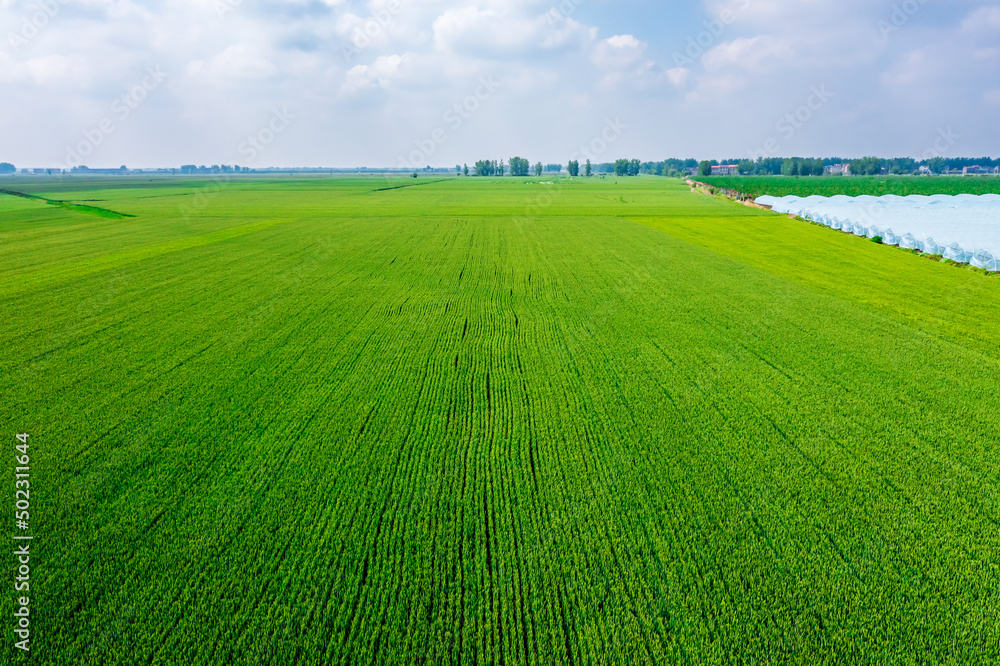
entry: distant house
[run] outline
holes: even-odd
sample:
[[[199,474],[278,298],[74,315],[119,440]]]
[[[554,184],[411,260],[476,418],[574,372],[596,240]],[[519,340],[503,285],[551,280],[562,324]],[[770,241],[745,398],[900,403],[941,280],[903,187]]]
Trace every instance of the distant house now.
[[[836,164],[825,167],[825,173],[829,175],[842,175],[846,176],[850,175],[850,164]]]
[[[929,166],[925,165],[919,167],[919,173],[922,175],[931,175],[932,171]]]
[[[739,175],[738,165],[732,164],[734,165],[718,165],[712,166],[711,176],[730,176]]]
[[[996,173],[996,170],[986,167],[976,165],[974,166],[968,166],[963,168],[962,175],[966,176],[971,175],[987,175]]]

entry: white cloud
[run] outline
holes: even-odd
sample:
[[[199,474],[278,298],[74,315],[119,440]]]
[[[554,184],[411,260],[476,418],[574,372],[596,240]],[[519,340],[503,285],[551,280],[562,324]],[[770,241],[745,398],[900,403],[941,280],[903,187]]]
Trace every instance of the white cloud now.
[[[920,85],[939,74],[947,67],[947,63],[941,61],[925,47],[907,53],[898,58],[895,63],[882,74],[881,80],[885,85],[894,87]]]
[[[0,81],[7,83],[17,83],[34,86],[38,89],[47,89],[55,91],[64,91],[68,89],[79,89],[93,81],[95,74],[85,58],[79,55],[67,55],[53,54],[36,57],[20,63],[12,63],[0,69]]]
[[[133,140],[105,143],[90,166],[149,163],[219,162],[279,104],[296,108],[296,127],[267,149],[268,163],[315,164],[392,163],[442,122],[442,116],[491,77],[503,83],[429,161],[468,161],[514,149],[544,161],[563,160],[607,118],[628,115],[629,130],[614,149],[650,159],[678,153],[734,157],[774,133],[775,121],[804,103],[812,86],[825,85],[838,94],[783,150],[802,152],[903,152],[924,147],[938,126],[954,125],[977,154],[1000,149],[994,118],[999,103],[995,72],[1000,70],[1000,6],[987,0],[949,0],[949,4],[926,3],[885,39],[877,23],[892,17],[895,0],[702,0],[703,14],[694,20],[664,4],[618,3],[610,20],[605,3],[589,0],[231,0],[220,17],[213,0],[177,0],[168,4],[131,0],[76,0],[64,3],[26,43],[14,50],[4,35],[17,34],[36,9],[35,0],[0,0],[0,82],[16,102],[0,108],[0,123],[20,130],[6,137],[0,159],[43,166],[65,156],[65,145],[106,115],[110,103],[154,65],[171,75],[115,133]],[[692,39],[701,44],[700,52],[680,63],[673,56],[686,50]],[[359,28],[369,35],[360,47],[353,40]]]
[[[248,44],[240,43],[228,47],[222,52],[214,56],[207,62],[200,60],[193,61],[187,66],[186,73],[192,77],[212,76],[212,83],[220,84],[247,79],[260,79],[275,75],[279,70],[273,62]]]
[[[596,30],[585,27],[571,18],[553,19],[551,14],[531,15],[515,8],[480,7],[474,4],[444,11],[433,23],[434,41],[438,48],[448,52],[473,56],[511,60],[518,60],[528,57],[536,57],[542,53],[581,50],[596,37]]]
[[[393,79],[399,75],[401,69],[408,60],[408,55],[379,56],[372,65],[358,65],[350,69],[347,73],[341,88],[342,92],[347,95],[351,95],[365,89],[381,87],[387,87]]]
[[[702,60],[704,67],[709,70],[736,69],[762,71],[767,71],[766,66],[777,61],[787,61],[793,59],[795,55],[793,46],[789,41],[763,35],[750,38],[739,38],[720,44],[706,53]]]
[[[596,45],[591,56],[593,62],[599,66],[609,68],[619,68],[631,66],[643,58],[647,45],[632,35],[615,35],[600,42]]]
[[[969,32],[977,33],[990,32],[995,33],[1000,32],[1000,7],[994,6],[983,6],[971,12],[965,19],[962,24],[963,29]]]
[[[690,77],[690,70],[682,67],[678,67],[667,70],[666,74],[669,81],[675,86],[680,87],[685,87]]]

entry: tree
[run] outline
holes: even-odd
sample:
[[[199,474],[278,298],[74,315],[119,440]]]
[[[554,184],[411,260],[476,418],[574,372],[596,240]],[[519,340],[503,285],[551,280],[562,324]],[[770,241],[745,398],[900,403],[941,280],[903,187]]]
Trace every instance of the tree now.
[[[781,168],[781,174],[787,176],[822,176],[825,170],[824,161],[820,159],[787,158],[783,160]]]
[[[12,163],[6,162],[0,162],[0,174],[11,174],[16,172],[16,168]]]
[[[489,176],[504,175],[504,165],[502,161],[492,160],[481,160],[476,162],[474,167],[476,176]]]
[[[592,175],[592,167],[591,160],[587,158],[585,165],[585,176],[587,177],[591,177]]]
[[[542,163],[540,162],[539,162],[534,165],[535,177],[540,177],[542,174],[544,168]]]
[[[891,172],[899,174],[912,174],[918,171],[917,161],[912,158],[895,158],[891,160]]]
[[[776,157],[767,158],[759,157],[755,163],[754,168],[754,175],[780,175],[782,170],[783,162],[782,158]]]
[[[456,165],[456,176],[460,176],[461,174],[461,165]]]
[[[465,164],[463,169],[463,173],[465,177],[469,176],[469,169],[467,164]]]
[[[784,175],[801,176],[822,176],[824,169],[823,160],[819,160],[798,158],[791,158],[790,160],[786,160],[782,171]]]
[[[946,159],[942,157],[935,157],[927,161],[927,165],[931,172],[939,175],[943,173],[947,167]]]
[[[699,163],[698,168],[698,172],[699,176],[711,176],[712,169],[712,165],[710,161],[704,160]]]
[[[530,168],[530,164],[528,160],[520,157],[514,157],[510,159],[510,170],[511,176],[521,177],[525,177],[529,175]]]
[[[547,164],[544,170],[548,173],[561,173],[562,169],[563,168],[561,164]]]
[[[687,176],[689,169],[698,167],[698,162],[695,160],[684,160],[673,158],[660,163],[653,163],[650,171],[654,174],[658,174],[665,177],[670,177]]]
[[[851,174],[856,175],[865,176],[878,175],[882,172],[883,162],[880,158],[874,156],[870,156],[859,159],[853,160],[850,163]]]
[[[571,177],[577,177],[579,174],[579,162],[576,160],[571,160],[568,164],[568,172]]]
[[[613,169],[616,176],[638,176],[642,170],[642,163],[637,159],[627,160],[629,159],[618,159],[614,164]]]

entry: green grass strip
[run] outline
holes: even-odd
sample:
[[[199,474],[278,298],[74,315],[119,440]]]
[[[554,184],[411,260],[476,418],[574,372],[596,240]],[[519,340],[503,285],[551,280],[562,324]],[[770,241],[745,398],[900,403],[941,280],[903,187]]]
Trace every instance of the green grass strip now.
[[[127,214],[103,208],[79,204],[58,200],[51,200],[46,198],[6,189],[0,189],[0,194],[4,194],[29,199],[42,201],[48,204],[72,211],[112,219],[123,219],[135,217],[134,215]]]

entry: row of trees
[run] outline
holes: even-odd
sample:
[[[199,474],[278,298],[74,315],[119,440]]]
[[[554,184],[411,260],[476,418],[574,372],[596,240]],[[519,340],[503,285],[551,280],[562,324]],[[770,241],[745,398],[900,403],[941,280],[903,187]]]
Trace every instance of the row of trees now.
[[[745,159],[718,160],[670,159],[659,161],[641,162],[636,159],[619,159],[614,162],[592,164],[589,158],[584,165],[577,160],[571,160],[565,168],[571,177],[597,175],[634,176],[645,174],[673,177],[685,177],[692,173],[710,175],[713,166],[724,164],[737,165],[740,175],[822,176],[828,166],[848,164],[852,175],[874,175],[887,174],[900,175],[921,173],[923,167],[936,175],[974,165],[993,168],[1000,165],[1000,159],[986,158],[949,158],[937,157],[921,161],[911,158],[897,158],[885,159],[871,156],[856,159],[837,157],[820,158],[780,157],[760,157],[755,160]],[[536,177],[545,173],[560,173],[564,167],[558,164],[531,164],[522,157],[510,158],[510,176],[528,176],[533,171]],[[476,164],[475,175],[486,176],[505,175],[507,171],[503,161],[481,161]],[[462,167],[456,167],[456,173],[463,173]],[[470,175],[467,165],[464,170],[465,175]]]
[[[12,174],[16,172],[16,168],[12,163],[6,162],[0,162],[0,174]]]
[[[250,173],[250,167],[242,167],[238,165],[213,165],[209,167],[204,165],[197,166],[192,164],[187,165],[180,166],[180,174],[208,174],[231,173]]]
[[[851,169],[851,174],[856,175],[878,175],[882,173],[883,167],[883,161],[876,157],[867,157],[850,161]]]
[[[737,165],[739,174],[751,176],[786,175],[823,175],[826,166],[844,162],[838,158],[824,159],[813,159],[770,157],[760,157],[755,160],[743,159],[734,159],[721,162],[714,160],[705,160],[698,163],[698,175],[704,176],[711,175],[712,167],[722,164]]]
[[[721,164],[737,164],[740,175],[779,175],[802,176],[822,175],[826,166],[846,164],[850,166],[850,173],[856,175],[873,175],[890,174],[895,175],[918,174],[923,167],[935,174],[942,174],[952,170],[959,170],[967,166],[980,166],[994,168],[1000,165],[1000,160],[987,157],[975,158],[953,158],[935,157],[924,160],[919,160],[912,158],[880,158],[873,155],[861,158],[851,159],[840,157],[816,158],[799,158],[761,157],[754,160],[744,159],[740,160],[734,159],[721,162],[714,160],[699,163],[699,173],[704,169],[703,164],[707,163],[709,167]],[[684,165],[690,170],[690,164]],[[672,175],[666,172],[662,175]]]
[[[503,160],[480,160],[475,163],[473,175],[481,177],[498,176],[503,176],[508,172],[508,167]],[[532,166],[527,159],[520,157],[512,157],[509,161],[509,172],[512,177],[528,177],[532,170],[536,176],[541,176],[544,166],[539,162]],[[469,170],[467,164],[463,171],[456,165],[456,172],[469,176]]]
[[[618,159],[614,164],[614,174],[617,176],[638,176],[642,170],[642,163],[637,159],[627,160],[629,159]]]
[[[613,174],[617,176],[635,176],[646,174],[670,176],[677,175],[698,164],[696,160],[667,160],[663,162],[642,162],[637,159],[620,159],[613,163],[595,164],[588,158],[582,165],[579,160],[572,160],[564,167],[571,177],[585,176],[590,178],[596,174]],[[519,177],[528,176],[533,169],[535,176],[540,176],[544,173],[561,173],[564,169],[563,165],[551,163],[544,165],[540,162],[530,166],[529,160],[519,157],[514,157],[509,159],[509,168],[503,161],[483,160],[476,162],[473,175],[480,176],[502,176],[508,173],[512,176]],[[456,166],[456,174],[470,175],[467,167]]]
[[[659,161],[619,160],[612,162],[591,164],[590,174],[602,174],[624,176],[634,176],[642,174],[673,177],[678,176],[687,176],[691,169],[697,168],[699,163],[696,159],[691,158],[687,159],[670,159]]]
[[[509,172],[510,177],[527,177],[533,172],[536,177],[540,177],[544,173],[561,173],[564,165],[551,163],[543,165],[540,161],[532,165],[527,159],[518,156],[510,158],[506,165],[503,160],[479,160],[474,165],[473,176],[503,176]],[[567,166],[567,170],[570,176],[577,177],[580,172],[580,162],[572,159]],[[468,166],[456,165],[456,175],[471,175]],[[584,165],[584,172],[587,177],[593,176],[593,166],[589,158]]]
[[[951,169],[960,169],[966,166],[992,166],[1000,164],[1000,160],[992,160],[988,158],[973,160],[966,158],[948,160],[942,157],[937,157],[922,161],[918,161],[912,158],[898,158],[886,159],[871,156],[849,161],[852,175],[879,175],[883,173],[895,175],[915,174],[920,172],[920,167],[926,167],[932,174],[942,174]]]
[[[480,160],[475,163],[474,168],[474,174],[481,177],[486,176],[503,176],[505,173],[505,163],[501,160]]]
[[[672,177],[689,174],[691,169],[697,169],[699,162],[691,157],[690,159],[669,159],[661,161],[618,160],[612,163],[600,163],[593,165],[593,172],[599,174],[612,174],[623,176],[646,174]]]
[[[825,165],[823,159],[812,159],[788,158],[783,161],[782,166],[782,175],[791,176],[822,176],[825,172]]]

